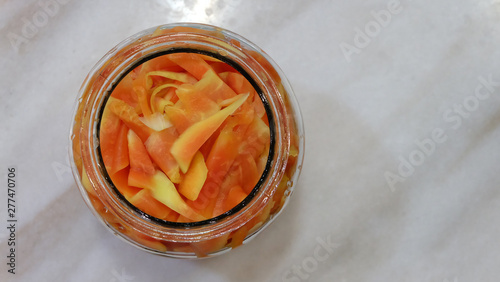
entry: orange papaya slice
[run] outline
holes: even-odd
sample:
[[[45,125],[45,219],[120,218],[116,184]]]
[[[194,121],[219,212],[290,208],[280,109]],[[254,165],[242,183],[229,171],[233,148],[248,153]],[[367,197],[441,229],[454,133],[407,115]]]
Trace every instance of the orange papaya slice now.
[[[276,70],[266,58],[261,54],[255,51],[248,51],[253,58],[263,67],[270,76],[277,84],[281,83],[281,78]]]
[[[240,181],[242,190],[249,194],[253,189],[258,182],[261,175],[262,171],[259,172],[257,165],[254,158],[248,153],[242,153],[238,158],[236,162],[238,168],[240,172],[239,177],[240,175],[239,183]]]
[[[182,104],[182,106],[187,113],[191,117],[190,121],[197,121],[202,120],[214,114],[220,110],[218,104],[209,98],[203,91],[200,86],[200,82],[204,82],[203,80],[193,85],[184,84],[179,87],[176,92],[177,95]]]
[[[197,152],[194,157],[192,162],[183,180],[179,186],[179,192],[188,199],[194,201],[197,199],[200,192],[204,184],[207,177],[208,169],[207,169],[203,155],[199,152]]]
[[[248,226],[245,225],[233,233],[231,237],[231,243],[230,245],[233,249],[242,245],[244,240],[248,234],[249,229]]]
[[[174,185],[163,172],[157,170],[155,174],[148,179],[142,182],[140,187],[151,190],[153,197],[160,202],[181,215],[194,221],[200,221],[206,219],[206,218],[198,213],[193,209],[189,206],[186,203],[180,195]]]
[[[174,158],[170,152],[172,145],[178,136],[175,128],[171,127],[166,129],[159,132],[154,132],[148,139],[145,144],[146,149],[153,160],[160,168],[169,178],[173,183],[178,183],[181,181],[181,177],[180,173],[179,166]]]
[[[137,86],[133,88],[133,89],[137,96],[137,97],[141,111],[142,114],[146,117],[150,116],[152,113],[151,109],[150,108],[148,97],[148,94],[144,88],[145,87]]]
[[[235,97],[237,95],[219,76],[214,70],[210,69],[203,75],[201,80],[197,84],[198,89],[204,93],[208,97],[214,101],[219,102],[223,100]],[[238,93],[241,94],[246,94],[244,93]]]
[[[196,82],[197,80],[193,78],[193,77],[186,73],[158,70],[156,71],[152,71],[147,73],[146,75],[146,79],[148,80],[153,76],[157,76],[169,79],[176,81],[179,81],[185,83],[191,82],[192,83]]]
[[[166,106],[165,108],[164,106],[165,113],[167,116],[169,120],[174,126],[179,134],[181,134],[188,128],[193,124],[184,110],[174,106]]]
[[[90,194],[96,196],[96,193],[92,185],[84,167],[82,167],[81,182],[86,191]]]
[[[167,251],[167,247],[161,242],[160,241],[149,236],[138,232],[132,229],[128,230],[127,230],[126,234],[133,240],[136,241],[150,249],[162,252],[166,252]]]
[[[215,204],[212,212],[212,216],[215,217],[227,211],[236,205],[232,202],[228,203],[229,199],[228,198],[229,192],[235,187],[239,187],[238,183],[239,175],[240,171],[234,167],[226,176],[220,187],[218,194],[215,199]],[[228,206],[231,206],[228,210]]]
[[[270,141],[270,132],[269,128],[261,118],[255,117],[251,124],[249,126],[246,133],[245,133],[243,141],[240,145],[240,151],[245,151],[251,155],[257,162],[262,153],[268,153],[265,149]]]
[[[214,71],[217,73],[232,72],[237,72],[233,67],[228,64],[221,61],[208,61],[206,60]]]
[[[224,80],[229,87],[234,90],[234,92],[238,94],[247,93],[251,93],[253,94],[255,90],[251,84],[242,74],[235,72],[228,72],[224,74],[225,79]],[[222,77],[220,73],[219,75]]]
[[[156,112],[148,116],[139,117],[139,120],[144,124],[150,128],[155,131],[161,131],[172,126],[172,124],[170,121],[167,116],[162,113],[158,112]]]
[[[116,115],[126,124],[128,128],[134,131],[141,139],[141,140],[145,141],[153,131],[153,130],[140,121],[139,116],[135,111],[134,108],[129,105],[123,101],[109,96],[106,106],[110,111]]]
[[[118,190],[127,200],[134,196],[136,194],[142,189],[135,187],[129,185],[128,182],[129,171],[129,167],[126,168],[115,173],[111,175],[110,176],[111,179],[114,185]]]
[[[169,56],[163,55],[165,56],[160,56],[152,59],[146,62],[148,63],[150,71],[156,71],[160,70],[174,72],[182,72],[183,70],[182,68],[173,62],[167,57]]]
[[[248,97],[248,94],[240,94],[240,98],[229,106],[225,108],[208,118],[194,124],[184,131],[174,143],[171,149],[172,154],[179,164],[182,172],[186,173],[190,163],[194,155],[208,138],[213,134],[229,115],[234,113],[245,101]]]
[[[243,189],[241,186],[237,185],[232,187],[229,191],[227,196],[224,202],[224,205],[223,210],[225,211],[229,210],[233,208],[245,199],[248,195]]]
[[[196,54],[192,53],[175,53],[167,55],[168,59],[180,66],[197,79],[200,80],[207,71],[212,69],[208,63]]]
[[[165,99],[160,99],[162,98],[158,96],[164,89],[175,88],[175,89],[179,87],[179,85],[171,83],[167,83],[159,86],[153,89],[153,92],[151,93],[150,102],[152,112],[158,112],[163,113],[164,111],[164,107],[168,105],[172,105],[174,104],[170,101],[170,97],[165,97]]]
[[[222,129],[211,149],[207,159],[207,166],[210,172],[209,175],[210,181],[214,181],[219,184],[220,184],[232,165],[239,153],[239,149],[238,147],[241,141],[242,135],[238,134],[234,123],[227,123]]]
[[[121,100],[125,102],[132,107],[134,108],[139,105],[138,104],[137,96],[133,90],[133,80],[132,80],[130,75],[126,75],[114,89],[111,96],[117,99]]]
[[[127,137],[128,141],[130,164],[130,169],[128,177],[128,184],[131,186],[141,187],[144,188],[142,182],[148,180],[155,172],[155,168],[152,162],[144,145],[139,137],[133,130],[129,130]]]
[[[192,53],[174,53],[149,60],[129,73],[115,89],[108,101],[101,122],[101,148],[104,164],[117,188],[135,206],[152,216],[169,221],[188,222],[204,220],[221,214],[231,209],[247,197],[259,179],[266,164],[270,140],[270,131],[264,106],[259,96],[248,80],[229,65],[213,57]],[[185,247],[201,256],[222,248],[230,242],[232,247],[240,245],[248,233],[255,229],[266,219],[259,217],[229,237],[200,244],[189,244]],[[146,243],[152,246],[164,243],[151,238],[140,238]],[[272,207],[264,212],[281,204],[281,197],[276,196]],[[161,34],[167,34],[169,30],[156,30]],[[85,186],[90,186],[89,181],[85,181]],[[292,147],[291,153],[297,155]],[[185,32],[194,32],[188,28]],[[270,71],[271,76],[276,75]]]
[[[128,155],[127,135],[128,129],[124,123],[120,121],[119,117],[110,111],[109,108],[105,108],[101,119],[100,132],[100,140],[101,154],[108,174],[113,174],[122,169],[128,166],[129,162]]]
[[[235,130],[235,124],[229,121],[221,130],[213,144],[206,160],[208,171],[207,178],[198,198],[198,199],[190,204],[198,209],[202,210],[202,214],[208,216],[212,216],[216,203],[216,199],[221,191],[221,186],[229,171],[234,161],[239,154],[238,145],[241,141],[241,136]]]
[[[130,198],[130,203],[142,211],[150,215],[160,219],[166,219],[169,214],[173,212],[172,210],[157,200],[152,196],[151,191],[146,189],[143,189]]]
[[[211,253],[222,249],[227,243],[230,234],[226,234],[209,240],[192,243],[191,244],[193,250],[199,258],[200,257],[205,257],[209,255]]]

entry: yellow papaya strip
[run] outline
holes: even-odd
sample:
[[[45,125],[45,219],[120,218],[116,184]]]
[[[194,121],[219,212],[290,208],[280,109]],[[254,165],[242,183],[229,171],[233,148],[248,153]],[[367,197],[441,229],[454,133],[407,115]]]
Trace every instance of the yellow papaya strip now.
[[[171,150],[172,154],[178,163],[183,173],[186,173],[194,156],[203,144],[212,135],[228,116],[234,113],[245,101],[248,98],[249,94],[240,94],[238,99],[230,105],[211,116],[194,124],[185,130],[173,144]]]
[[[187,198],[192,201],[196,200],[207,178],[208,171],[203,155],[198,151],[195,155],[192,162],[190,167],[185,176],[183,181],[179,185],[179,192]]]

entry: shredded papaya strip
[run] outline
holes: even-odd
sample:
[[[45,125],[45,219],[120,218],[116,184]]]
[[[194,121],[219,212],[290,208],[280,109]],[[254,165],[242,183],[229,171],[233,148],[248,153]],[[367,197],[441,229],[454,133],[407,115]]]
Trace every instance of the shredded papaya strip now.
[[[176,92],[174,88],[172,88],[168,90],[166,96],[163,98],[167,101],[171,103],[172,106],[175,101],[173,101],[173,98],[177,96],[175,96]]]
[[[149,82],[151,76],[159,76],[170,79],[180,81],[184,83],[188,83],[190,80],[190,79],[189,75],[185,73],[181,73],[168,71],[151,71],[146,74],[146,78]]]
[[[154,100],[156,96],[161,90],[171,87],[178,88],[179,86],[179,85],[167,83],[159,86],[155,88],[154,89],[151,95],[150,100],[151,109],[153,113],[159,111],[155,106]]]
[[[154,130],[155,131],[161,131],[172,126],[173,125],[170,121],[164,114],[159,112],[156,112],[148,116],[140,117],[139,116],[140,121],[150,128]]]
[[[238,172],[239,171],[233,168],[226,176],[226,177],[223,182],[224,183],[221,183],[218,195],[215,199],[215,205],[213,210],[212,217],[215,217],[225,212],[226,202],[229,193],[232,188],[237,185],[237,181],[239,177]]]
[[[146,91],[143,87],[137,86],[133,89],[137,96],[139,103],[141,109],[144,116],[147,117],[151,115],[153,113],[152,112],[149,106],[147,96],[148,95]]]
[[[132,107],[123,101],[112,97],[111,96],[108,100],[106,107],[109,107],[110,111],[116,115],[126,124],[128,128],[132,129],[143,141],[147,140],[149,136],[153,131],[152,129],[144,125],[140,120],[139,116]]]
[[[153,184],[155,185],[143,187],[151,190],[153,195],[156,199],[181,215],[195,221],[200,221],[206,219],[206,218],[199,214],[188,206],[179,194],[175,186],[163,172],[157,171],[153,178]]]
[[[171,152],[174,157],[179,164],[182,172],[186,173],[193,157],[195,154],[203,144],[215,131],[224,121],[228,116],[232,114],[245,102],[249,95],[247,94],[240,94],[238,99],[229,106],[223,109],[206,119],[198,122],[186,129],[172,145]]]
[[[218,103],[220,107],[224,107],[228,106],[237,100],[238,100],[239,96],[234,96],[234,97],[223,100]],[[250,93],[244,93],[248,95]]]
[[[179,65],[189,73],[195,77],[196,79],[201,80],[204,74],[209,70],[213,70],[208,63],[196,54],[190,53],[174,53],[167,56],[173,62]]]

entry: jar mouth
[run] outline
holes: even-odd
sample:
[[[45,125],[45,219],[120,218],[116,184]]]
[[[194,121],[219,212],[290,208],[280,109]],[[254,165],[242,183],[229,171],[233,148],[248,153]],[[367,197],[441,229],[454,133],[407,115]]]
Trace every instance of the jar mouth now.
[[[262,89],[251,75],[240,65],[223,54],[206,50],[186,47],[172,47],[166,50],[161,50],[144,56],[126,68],[123,72],[118,75],[116,80],[112,84],[109,90],[107,90],[97,113],[97,120],[94,134],[97,139],[96,145],[94,148],[94,153],[97,158],[98,166],[101,173],[112,193],[120,202],[142,218],[165,227],[188,228],[204,226],[217,223],[239,212],[250,203],[261,190],[272,169],[273,162],[276,158],[275,154],[276,136],[276,126],[271,107]],[[114,184],[105,167],[100,147],[100,127],[104,109],[110,96],[113,91],[123,78],[137,67],[154,58],[173,53],[194,53],[213,57],[231,66],[247,79],[259,96],[265,110],[269,125],[270,139],[268,156],[265,167],[258,181],[247,197],[238,204],[229,210],[215,217],[200,221],[190,222],[177,222],[169,221],[155,217],[141,210],[127,200]]]

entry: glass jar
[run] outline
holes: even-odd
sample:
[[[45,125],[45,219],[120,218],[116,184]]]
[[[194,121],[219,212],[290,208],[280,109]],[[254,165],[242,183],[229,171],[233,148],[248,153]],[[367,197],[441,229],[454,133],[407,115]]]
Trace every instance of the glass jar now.
[[[70,135],[72,170],[82,196],[89,208],[112,232],[132,245],[155,254],[179,258],[208,257],[226,252],[247,242],[263,230],[278,216],[287,204],[299,176],[304,154],[304,129],[298,104],[286,79],[282,72],[269,56],[251,42],[230,31],[209,25],[182,23],[165,25],[143,31],[126,39],[111,50],[95,65],[86,78],[80,90]],[[207,220],[192,222],[176,222],[160,220],[137,209],[118,192],[107,174],[99,150],[100,143],[98,128],[105,103],[116,84],[131,70],[154,57],[175,52],[191,52],[216,58],[229,64],[240,72],[251,82],[265,106],[271,134],[268,158],[264,172],[257,184],[245,199],[229,211]]]

